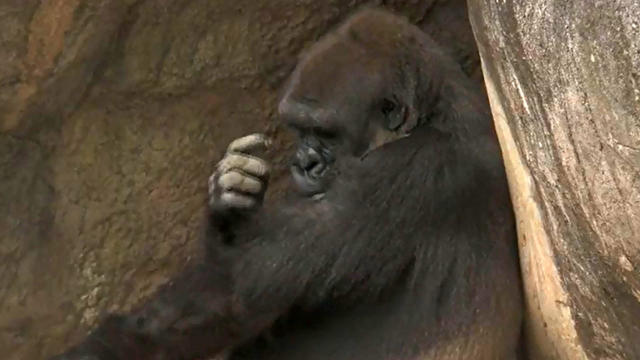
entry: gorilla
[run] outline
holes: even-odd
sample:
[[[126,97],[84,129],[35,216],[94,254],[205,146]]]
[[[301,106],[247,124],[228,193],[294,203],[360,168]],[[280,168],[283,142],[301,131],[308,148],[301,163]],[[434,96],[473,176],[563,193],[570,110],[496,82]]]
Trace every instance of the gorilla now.
[[[290,77],[278,107],[279,117],[298,135],[299,145],[290,171],[296,190],[277,204],[261,206],[269,178],[269,165],[260,154],[269,142],[261,133],[234,140],[209,180],[209,212],[204,239],[206,250],[198,264],[186,269],[130,314],[109,315],[86,339],[55,359],[202,359],[224,354],[228,359],[368,359],[517,359],[523,310],[514,219],[501,155],[486,101],[456,64],[424,33],[404,19],[381,10],[365,8],[307,50]]]

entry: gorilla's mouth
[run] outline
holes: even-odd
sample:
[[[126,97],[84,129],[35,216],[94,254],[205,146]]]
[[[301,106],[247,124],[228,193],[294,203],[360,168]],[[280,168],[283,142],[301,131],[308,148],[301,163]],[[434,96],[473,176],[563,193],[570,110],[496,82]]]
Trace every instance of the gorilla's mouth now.
[[[306,146],[302,146],[297,152],[291,170],[293,179],[298,189],[304,196],[317,198],[320,195],[324,193],[326,189],[325,178],[330,166],[331,158],[312,147]]]
[[[325,185],[323,179],[329,167],[325,165],[318,165],[312,170],[307,170],[301,167],[297,164],[293,164],[291,167],[291,171],[293,179],[298,189],[304,196],[311,197],[324,193],[325,189]]]

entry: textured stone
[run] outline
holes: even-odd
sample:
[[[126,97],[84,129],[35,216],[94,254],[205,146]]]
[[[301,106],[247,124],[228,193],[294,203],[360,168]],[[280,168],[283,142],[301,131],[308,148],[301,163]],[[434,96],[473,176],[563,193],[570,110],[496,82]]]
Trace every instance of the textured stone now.
[[[87,332],[103,311],[128,309],[197,254],[201,220],[206,200],[206,179],[228,143],[236,137],[260,130],[275,138],[270,157],[278,167],[270,197],[279,196],[289,143],[273,115],[278,90],[295,63],[297,54],[361,4],[384,4],[405,14],[435,36],[467,71],[480,80],[479,63],[464,1],[402,0],[385,1],[345,0],[1,0],[0,5],[0,265],[0,347],[3,359],[42,359],[68,345]]]

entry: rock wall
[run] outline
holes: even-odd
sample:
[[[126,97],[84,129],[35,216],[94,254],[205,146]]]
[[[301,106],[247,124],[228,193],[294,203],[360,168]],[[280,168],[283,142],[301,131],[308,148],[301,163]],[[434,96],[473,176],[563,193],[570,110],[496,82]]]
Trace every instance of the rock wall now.
[[[592,1],[566,0],[506,1],[496,0],[469,0],[469,10],[483,64],[487,88],[506,163],[519,229],[519,239],[528,310],[527,334],[531,359],[640,359],[640,200],[640,2],[632,0]]]
[[[406,14],[442,43],[472,77],[482,78],[464,1],[407,0],[382,1],[346,0],[0,0],[0,265],[0,347],[3,359],[43,359],[86,333],[103,311],[127,309],[171,276],[196,253],[206,194],[206,179],[228,143],[235,137],[259,130],[276,138],[271,157],[279,170],[270,196],[277,196],[288,155],[288,140],[273,116],[278,89],[296,62],[296,54],[363,3],[383,5]]]

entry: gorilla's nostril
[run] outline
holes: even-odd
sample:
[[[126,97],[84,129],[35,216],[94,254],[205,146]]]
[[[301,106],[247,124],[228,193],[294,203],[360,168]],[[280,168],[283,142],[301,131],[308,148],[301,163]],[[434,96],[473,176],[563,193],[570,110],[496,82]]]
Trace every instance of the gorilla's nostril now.
[[[308,149],[307,147],[307,152],[306,154],[310,162],[315,163],[319,162],[322,159],[320,154],[313,148],[309,147]]]

